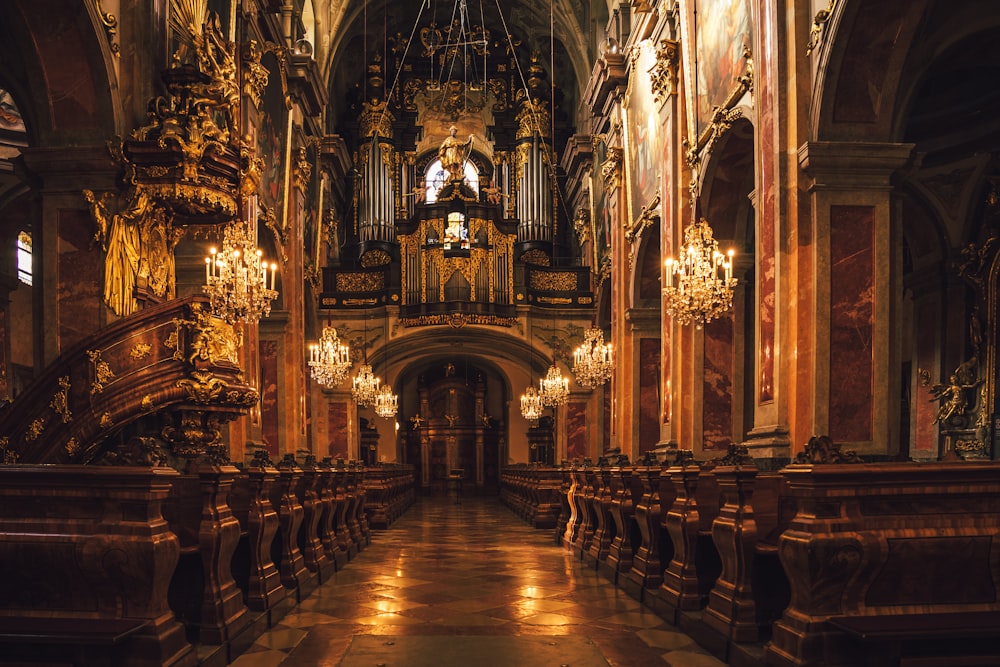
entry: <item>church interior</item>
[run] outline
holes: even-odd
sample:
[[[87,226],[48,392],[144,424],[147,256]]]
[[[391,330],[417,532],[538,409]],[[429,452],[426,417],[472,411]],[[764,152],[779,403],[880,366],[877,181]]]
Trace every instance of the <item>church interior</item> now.
[[[0,556],[0,665],[408,665],[427,652],[444,664],[488,664],[830,666],[1000,665],[1000,114],[1000,5],[990,0],[80,0],[12,0],[0,4]]]

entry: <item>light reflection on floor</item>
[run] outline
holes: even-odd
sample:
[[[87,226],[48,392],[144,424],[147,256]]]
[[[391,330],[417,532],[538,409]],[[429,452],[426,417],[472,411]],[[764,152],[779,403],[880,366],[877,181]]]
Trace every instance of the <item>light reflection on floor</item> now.
[[[374,531],[372,544],[307,599],[232,664],[236,667],[329,666],[413,667],[427,663],[442,667],[463,665],[586,666],[598,664],[626,667],[719,667],[724,665],[688,638],[579,561],[574,554],[554,544],[551,531],[536,530],[524,524],[494,498],[466,498],[459,504],[443,499],[422,499],[388,530]]]

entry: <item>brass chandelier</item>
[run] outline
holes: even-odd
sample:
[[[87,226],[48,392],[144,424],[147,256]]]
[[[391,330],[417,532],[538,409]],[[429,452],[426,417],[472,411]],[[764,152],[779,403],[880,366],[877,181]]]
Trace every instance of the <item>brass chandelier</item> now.
[[[591,389],[605,383],[611,377],[613,369],[613,352],[611,343],[605,344],[603,332],[600,328],[593,327],[586,330],[584,343],[577,347],[574,352],[574,358],[573,373],[578,384]]]
[[[554,362],[549,368],[545,378],[540,379],[540,385],[539,394],[541,401],[545,406],[555,407],[563,404],[568,400],[569,392],[568,386],[569,380],[563,377],[560,370]]]
[[[541,397],[538,392],[533,386],[529,385],[525,391],[520,397],[521,413],[524,418],[530,422],[535,422],[540,418],[544,408]]]
[[[724,255],[719,250],[711,228],[704,218],[687,226],[684,231],[684,246],[678,260],[671,258],[666,259],[665,286],[662,291],[667,300],[666,309],[669,316],[683,326],[694,323],[697,329],[726,312],[732,307],[733,290],[738,281],[733,276],[733,249]]]
[[[345,379],[352,364],[350,359],[348,346],[342,343],[339,338],[336,329],[332,327],[324,327],[319,342],[309,345],[310,355],[309,365],[312,378],[322,385],[329,388],[338,385]]]
[[[358,374],[353,378],[352,397],[359,406],[366,407],[374,405],[378,393],[381,380],[373,374],[372,367],[369,363],[365,363],[360,366]]]
[[[398,407],[398,396],[392,392],[391,388],[387,384],[382,386],[376,393],[374,400],[374,408],[376,413],[379,417],[388,418],[396,414]]]
[[[202,290],[209,296],[212,313],[229,323],[256,321],[270,313],[271,303],[278,295],[275,286],[277,265],[263,261],[263,253],[256,245],[250,223],[240,220],[235,220],[225,226],[221,251],[211,248],[209,257],[205,257],[206,269],[206,283]]]

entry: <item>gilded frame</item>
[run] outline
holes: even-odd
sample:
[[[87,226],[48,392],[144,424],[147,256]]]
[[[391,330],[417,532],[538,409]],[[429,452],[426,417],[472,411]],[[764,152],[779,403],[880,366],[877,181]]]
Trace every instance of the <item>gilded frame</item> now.
[[[749,0],[681,0],[681,24],[685,101],[687,121],[688,151],[687,162],[691,164],[710,153],[715,143],[740,113],[736,107],[745,94],[753,90],[752,55],[753,33],[751,8]],[[698,71],[695,77],[695,50],[703,56],[697,64]],[[694,91],[696,78],[698,91]]]

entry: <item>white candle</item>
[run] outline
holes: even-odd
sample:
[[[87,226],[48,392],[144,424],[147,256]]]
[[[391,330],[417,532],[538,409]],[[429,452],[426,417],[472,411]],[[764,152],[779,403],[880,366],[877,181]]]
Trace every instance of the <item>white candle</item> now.
[[[273,291],[275,288],[275,278],[277,266],[274,262],[271,265],[271,278],[270,289]]]

